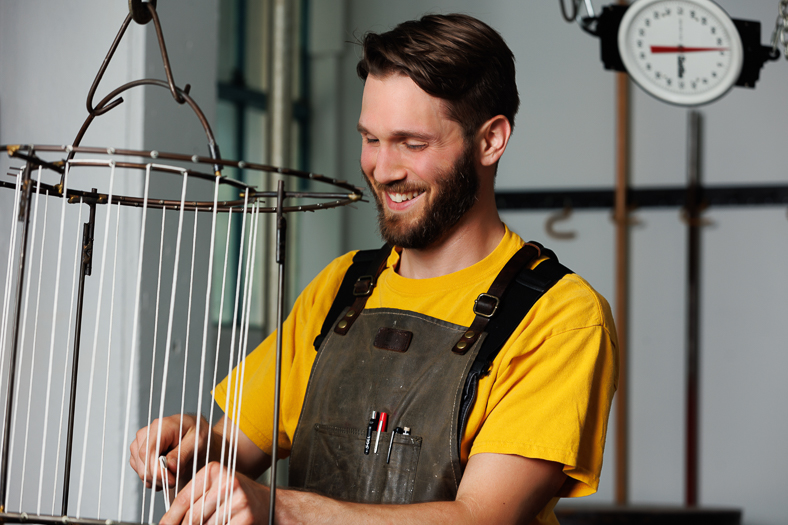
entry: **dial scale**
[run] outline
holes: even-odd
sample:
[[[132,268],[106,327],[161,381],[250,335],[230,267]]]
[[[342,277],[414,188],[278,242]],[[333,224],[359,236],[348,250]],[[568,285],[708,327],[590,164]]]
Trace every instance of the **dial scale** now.
[[[618,45],[622,60],[632,79],[642,88],[659,99],[678,105],[697,105],[710,102],[724,95],[737,81],[743,64],[743,48],[740,36],[733,22],[719,6],[710,0],[637,0],[627,10],[619,26]]]

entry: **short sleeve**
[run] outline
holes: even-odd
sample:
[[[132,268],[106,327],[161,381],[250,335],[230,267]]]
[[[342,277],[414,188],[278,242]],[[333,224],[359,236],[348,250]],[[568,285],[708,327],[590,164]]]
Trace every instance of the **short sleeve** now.
[[[618,358],[617,343],[610,310],[605,300],[579,277],[572,275],[566,277],[537,303],[499,355],[489,377],[480,382],[480,391],[488,392],[484,419],[472,445],[470,455],[485,452],[512,454],[564,463],[564,472],[573,480],[565,486],[564,496],[582,496],[595,492],[598,486],[610,408],[618,377]]]

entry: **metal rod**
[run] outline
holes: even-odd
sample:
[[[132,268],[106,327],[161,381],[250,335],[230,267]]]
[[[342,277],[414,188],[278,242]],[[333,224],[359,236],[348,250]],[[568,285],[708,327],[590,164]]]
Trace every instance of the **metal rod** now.
[[[0,511],[4,511],[9,478],[8,463],[10,450],[9,446],[12,421],[12,406],[14,394],[16,361],[19,349],[19,325],[21,317],[23,288],[25,272],[31,203],[32,182],[31,177],[31,164],[27,163],[22,174],[22,190],[20,196],[20,211],[19,220],[22,224],[22,242],[20,246],[16,305],[13,344],[9,367],[8,393],[6,403],[2,457],[2,466],[0,470]]]
[[[275,501],[275,495],[277,479],[277,465],[279,420],[282,344],[282,333],[284,314],[284,295],[287,228],[286,218],[282,212],[284,197],[284,181],[279,180],[278,185],[277,218],[276,243],[276,260],[278,267],[277,320],[275,375],[274,409],[272,439],[272,447],[269,519],[269,525],[274,525]]]
[[[690,507],[697,506],[698,476],[698,432],[699,396],[700,288],[701,226],[700,222],[702,210],[700,191],[702,160],[702,115],[696,111],[690,111],[688,117],[688,186],[686,207],[687,227],[687,311],[686,400],[686,469],[685,504]]]
[[[85,282],[85,277],[92,274],[92,257],[95,226],[95,217],[96,203],[88,203],[90,210],[89,219],[83,226],[83,235],[82,258],[80,267],[79,284],[76,312],[74,344],[72,362],[70,399],[66,443],[65,461],[61,510],[62,516],[68,516],[68,505],[74,428],[79,356],[81,341],[82,318]]]
[[[519,191],[500,191],[495,194],[498,210],[542,210],[561,209],[567,206],[575,210],[582,209],[612,209],[615,205],[615,189],[573,189],[557,190]],[[705,206],[744,207],[759,206],[776,206],[788,204],[788,185],[778,185],[729,185],[699,186],[702,194],[702,201]],[[680,208],[685,206],[687,201],[687,186],[675,187],[644,188],[636,189],[630,187],[627,192],[627,203],[630,210],[650,208]]]
[[[17,524],[21,523],[30,524],[53,525],[107,525],[107,523],[112,523],[112,525],[139,525],[139,522],[132,522],[114,521],[101,519],[79,518],[69,518],[65,521],[63,516],[55,516],[36,514],[28,514],[24,512],[10,512],[6,513],[0,513],[0,524]]]
[[[270,92],[269,122],[270,162],[275,165],[288,165],[291,161],[292,85],[293,60],[292,43],[292,0],[272,0],[269,4],[272,37],[270,45],[271,55],[269,64]],[[275,268],[271,267],[265,277],[266,303],[263,309],[265,313],[264,324],[270,332],[270,327],[275,326],[276,320],[274,313],[277,307],[275,296],[272,292],[277,288],[279,277]],[[270,221],[267,234],[272,238],[278,235],[276,231],[278,226]],[[276,179],[270,176],[269,189],[274,189]],[[288,190],[292,188],[288,182]]]
[[[615,267],[616,275],[615,302],[615,320],[618,337],[619,361],[619,379],[615,403],[616,409],[616,453],[615,499],[617,504],[624,505],[628,503],[629,466],[628,397],[628,363],[627,354],[628,336],[629,232],[629,208],[627,199],[628,195],[630,152],[630,86],[629,77],[624,73],[618,73],[616,77],[617,115],[616,148],[617,152],[616,169],[615,216],[616,227],[615,242]]]
[[[52,152],[60,152],[143,157],[162,160],[171,160],[189,162],[196,164],[217,164],[221,166],[283,174],[326,183],[362,195],[365,189],[353,185],[344,180],[337,180],[320,174],[287,168],[261,164],[239,160],[230,160],[208,157],[147,150],[135,150],[119,148],[104,148],[76,146],[35,145],[37,151]],[[20,145],[0,145],[0,150],[5,149],[11,157],[27,159]],[[239,187],[249,187],[245,183],[222,177],[222,184],[232,184]],[[163,87],[167,86],[161,81],[154,80],[139,80],[129,84],[152,83]],[[56,166],[49,165],[40,159],[30,156],[34,162],[59,172]],[[202,174],[189,169],[189,177],[198,176],[206,177],[212,180],[215,175]],[[153,168],[160,171],[168,167],[157,163]],[[168,171],[180,173],[182,169],[169,167]],[[146,170],[147,164],[139,164],[135,167]],[[116,166],[122,166],[118,161]]]

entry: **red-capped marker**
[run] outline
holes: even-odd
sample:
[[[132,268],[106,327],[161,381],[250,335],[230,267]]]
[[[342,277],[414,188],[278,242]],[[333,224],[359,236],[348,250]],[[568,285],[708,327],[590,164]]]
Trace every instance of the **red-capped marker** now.
[[[378,447],[381,433],[386,431],[387,417],[387,413],[381,411],[379,418],[378,423],[376,440],[374,449],[374,453],[378,453]]]

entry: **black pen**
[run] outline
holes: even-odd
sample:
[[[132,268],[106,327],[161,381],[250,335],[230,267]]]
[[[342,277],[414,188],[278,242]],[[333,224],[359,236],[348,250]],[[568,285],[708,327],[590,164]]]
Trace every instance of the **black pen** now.
[[[373,410],[367,427],[364,452],[367,456],[370,451],[371,439],[372,433],[374,429],[376,423],[377,417],[377,412]]]
[[[396,427],[392,432],[387,457],[386,463],[388,464],[390,461],[394,437],[398,433],[405,435],[410,435],[410,427]]]

